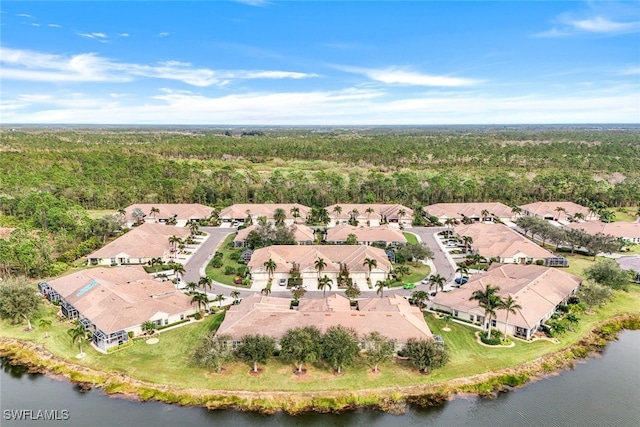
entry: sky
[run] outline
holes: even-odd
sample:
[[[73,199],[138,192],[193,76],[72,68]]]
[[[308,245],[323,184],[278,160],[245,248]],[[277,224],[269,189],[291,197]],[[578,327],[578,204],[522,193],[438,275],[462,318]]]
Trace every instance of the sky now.
[[[566,123],[640,123],[640,1],[365,1],[109,1],[1,1],[0,6],[0,124],[347,125],[549,124]]]

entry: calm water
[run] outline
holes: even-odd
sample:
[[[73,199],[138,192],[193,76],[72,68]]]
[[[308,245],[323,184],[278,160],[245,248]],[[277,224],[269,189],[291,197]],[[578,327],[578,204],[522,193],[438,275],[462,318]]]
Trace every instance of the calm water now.
[[[421,409],[409,409],[405,415],[393,415],[367,410],[359,410],[338,415],[314,414],[291,416],[281,414],[267,416],[231,411],[210,412],[201,408],[186,408],[153,402],[141,403],[107,396],[98,390],[82,393],[73,385],[37,375],[24,374],[21,370],[4,364],[0,374],[0,404],[2,411],[1,426],[114,426],[161,426],[165,425],[196,426],[226,425],[243,426],[292,426],[296,425],[337,426],[363,426],[380,425],[409,426],[422,425],[447,426],[640,426],[640,331],[629,331],[621,334],[619,341],[611,343],[601,358],[591,359],[558,376],[542,380],[510,393],[505,393],[492,400],[473,397],[451,401],[437,408]],[[60,411],[67,410],[69,419],[65,421],[7,421],[7,410],[29,410],[57,410],[61,418],[64,414]]]

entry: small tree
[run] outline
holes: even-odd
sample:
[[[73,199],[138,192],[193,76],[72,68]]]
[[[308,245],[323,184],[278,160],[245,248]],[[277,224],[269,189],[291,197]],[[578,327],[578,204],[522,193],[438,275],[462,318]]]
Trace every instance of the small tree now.
[[[238,356],[253,366],[252,371],[254,372],[258,372],[258,363],[265,364],[275,351],[275,341],[273,338],[263,335],[258,334],[254,335],[246,335],[242,337],[241,342],[236,351]]]
[[[505,329],[505,333],[503,339],[505,342],[507,338],[508,324],[509,313],[516,314],[518,309],[522,309],[522,306],[518,304],[518,302],[509,294],[508,297],[500,301],[499,302],[498,309],[506,310]]]
[[[203,338],[201,343],[194,352],[193,357],[193,361],[198,365],[207,369],[212,369],[219,373],[222,369],[224,363],[228,363],[232,359],[233,353],[229,342],[233,339],[228,335],[215,336],[213,335],[208,335]]]
[[[297,372],[302,373],[304,363],[311,363],[322,357],[322,339],[321,332],[314,325],[309,327],[288,329],[280,340],[280,344],[281,348],[280,355],[285,360],[295,363]]]
[[[594,283],[583,283],[577,293],[579,301],[587,305],[591,313],[594,306],[602,306],[608,301],[612,299],[612,291],[607,287]]]
[[[295,303],[299,303],[297,302],[302,298],[303,298],[307,291],[306,290],[303,286],[299,285],[292,288],[291,292]]]
[[[432,340],[419,340],[411,337],[407,342],[404,349],[411,363],[415,366],[422,372],[429,373],[431,369],[436,369],[445,365],[449,359],[449,353],[448,348],[441,344],[437,344]]]
[[[443,291],[444,285],[447,279],[439,274],[437,274],[435,275],[430,276],[429,281],[429,289],[431,290],[431,286],[435,286],[436,295],[437,295],[438,287]]]
[[[361,293],[360,289],[359,288],[356,284],[352,284],[347,287],[345,291],[345,295],[352,301],[359,297]]]
[[[337,325],[327,329],[322,339],[323,357],[335,370],[339,375],[342,371],[342,367],[350,365],[354,361],[360,350],[357,333],[353,329],[345,327],[341,325]]]
[[[411,297],[411,298],[413,302],[420,310],[424,309],[426,305],[426,301],[430,300],[429,299],[429,296],[427,292],[420,290],[419,290],[412,292]]]
[[[149,320],[142,323],[141,328],[147,335],[153,335],[155,331],[157,326],[155,322]]]
[[[588,279],[600,285],[609,287],[613,289],[628,291],[631,277],[628,271],[623,270],[615,261],[607,260],[605,261],[600,261],[585,269],[585,274]]]
[[[239,300],[240,294],[241,293],[237,290],[233,290],[230,294],[230,295],[233,299],[234,300],[234,304],[237,304]]]
[[[322,290],[323,292],[323,299],[325,296],[327,286],[331,291],[331,284],[334,282],[326,275],[323,276],[323,277],[319,279],[318,284],[318,290]]]
[[[380,281],[379,279],[376,283],[376,294],[380,295],[381,299],[384,295],[384,287],[387,285],[385,281]]]
[[[30,319],[39,311],[42,298],[31,285],[25,277],[17,277],[15,278],[7,278],[4,282],[0,282],[0,316],[11,319],[12,323],[19,323],[20,319],[27,320],[27,328],[29,331],[33,330]]]
[[[192,297],[191,302],[190,300],[191,304],[192,304],[196,303],[198,307],[198,310],[201,310],[204,305],[205,310],[208,306],[208,301],[209,303],[208,297],[205,293],[196,292]]]
[[[39,327],[43,329],[45,332],[45,336],[43,337],[48,338],[49,336],[48,330],[49,331],[50,330],[52,323],[53,322],[49,319],[43,319],[45,318],[39,320]]]
[[[365,352],[365,359],[368,365],[377,373],[379,364],[389,360],[393,356],[395,345],[395,340],[390,339],[382,335],[379,332],[375,331],[365,336],[366,347]]]
[[[206,276],[201,276],[198,282],[198,285],[204,289],[206,292],[206,290],[208,287],[210,291],[211,290],[213,281],[210,277]]]
[[[67,333],[71,339],[72,347],[77,341],[79,345],[80,354],[83,354],[82,347],[82,342],[86,336],[86,331],[84,325],[76,320],[75,327],[67,330]]]
[[[222,294],[218,294],[214,299],[214,301],[219,303],[219,307],[221,310],[222,306],[222,303],[224,300],[225,299],[223,295]]]

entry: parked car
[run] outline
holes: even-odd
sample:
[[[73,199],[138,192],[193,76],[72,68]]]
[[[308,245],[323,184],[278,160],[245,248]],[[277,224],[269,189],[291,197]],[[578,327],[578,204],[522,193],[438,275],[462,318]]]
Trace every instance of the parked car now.
[[[456,284],[463,285],[467,283],[468,282],[468,278],[466,277],[461,277],[457,278],[456,277],[455,282]]]
[[[425,278],[421,280],[421,284],[426,285],[428,285],[430,282],[430,277],[425,277]]]
[[[413,289],[417,286],[416,285],[415,283],[408,283],[404,285],[403,284],[403,289]]]
[[[279,286],[286,286],[287,282],[287,280],[283,278],[282,278],[280,279],[279,280]]]

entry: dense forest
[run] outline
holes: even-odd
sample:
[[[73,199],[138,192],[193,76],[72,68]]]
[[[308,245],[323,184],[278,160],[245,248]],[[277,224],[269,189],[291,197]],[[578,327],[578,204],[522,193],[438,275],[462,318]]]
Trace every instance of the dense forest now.
[[[112,214],[91,219],[86,209],[119,209],[134,203],[197,202],[217,207],[243,202],[296,202],[317,208],[336,203],[402,203],[413,208],[439,202],[501,201],[513,205],[536,200],[568,200],[599,208],[640,205],[640,130],[597,130],[561,128],[481,129],[392,128],[388,129],[323,129],[319,132],[306,129],[243,130],[239,129],[19,129],[1,129],[0,156],[0,227],[18,227],[5,239],[0,238],[0,274],[23,274],[38,278],[62,273],[69,265],[119,234],[122,226]]]
[[[564,128],[483,129],[479,130],[423,128],[351,129],[316,131],[301,129],[276,129],[260,131],[220,130],[215,129],[159,131],[151,129],[125,130],[90,129],[3,129],[0,147],[0,195],[18,197],[33,191],[43,191],[72,200],[88,209],[105,208],[115,209],[137,202],[197,202],[218,207],[240,202],[296,202],[311,206],[325,206],[339,202],[398,202],[412,207],[440,202],[491,201],[520,204],[535,200],[569,200],[584,199],[602,202],[611,207],[640,204],[640,129],[610,130]]]

